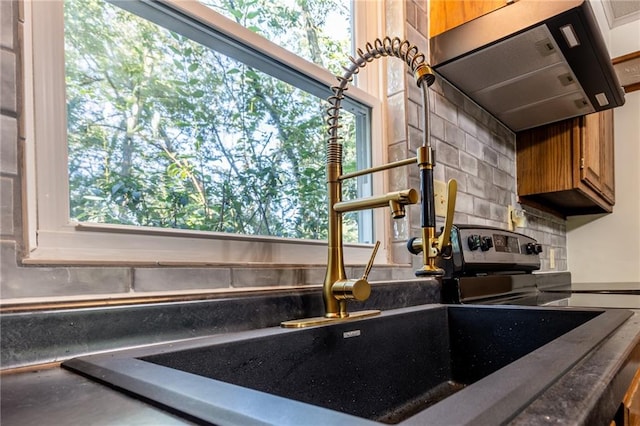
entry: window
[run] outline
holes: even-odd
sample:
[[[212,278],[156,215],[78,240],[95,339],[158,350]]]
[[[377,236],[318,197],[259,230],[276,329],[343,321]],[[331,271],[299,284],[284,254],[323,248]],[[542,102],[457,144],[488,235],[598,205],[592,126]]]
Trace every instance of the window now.
[[[75,0],[64,2],[34,2],[30,4],[33,54],[33,85],[33,97],[34,183],[29,194],[30,225],[30,262],[65,262],[120,261],[176,263],[309,263],[310,258],[324,259],[321,240],[326,237],[326,209],[324,169],[324,100],[334,79],[328,71],[274,44],[278,43],[297,50],[284,21],[303,22],[302,31],[308,30],[311,22],[293,15],[286,1],[273,4],[277,14],[268,15],[251,0],[233,2],[235,9],[221,1],[113,2]],[[367,166],[372,108],[378,102],[365,92],[352,88],[345,112],[346,166],[361,168]],[[345,40],[320,44],[306,50],[315,63],[326,57],[328,67],[336,69],[346,58],[337,46]],[[353,240],[371,242],[371,226],[356,226],[367,218],[344,220]],[[370,183],[362,179],[347,190],[353,196],[371,191]],[[318,51],[320,45],[338,54],[328,55]],[[232,18],[224,19],[216,10]]]

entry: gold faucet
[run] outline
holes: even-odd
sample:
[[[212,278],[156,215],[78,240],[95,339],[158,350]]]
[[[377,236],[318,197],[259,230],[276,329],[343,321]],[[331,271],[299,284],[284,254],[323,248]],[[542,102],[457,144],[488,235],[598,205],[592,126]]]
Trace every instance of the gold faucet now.
[[[358,49],[356,59],[350,58],[352,64],[345,68],[345,75],[337,78],[340,84],[331,88],[334,93],[328,100],[327,119],[329,138],[327,145],[328,224],[328,262],[323,286],[324,316],[283,322],[281,326],[292,328],[311,326],[334,321],[376,315],[379,310],[370,310],[347,313],[347,304],[349,300],[365,301],[370,296],[370,286],[367,279],[379,246],[377,242],[363,276],[358,279],[348,279],[345,272],[343,246],[342,214],[351,211],[389,206],[394,219],[405,217],[405,206],[418,202],[418,192],[412,188],[383,195],[348,201],[342,201],[342,182],[350,178],[412,164],[418,164],[421,178],[422,224],[422,239],[415,239],[416,251],[419,244],[424,255],[424,267],[415,273],[419,276],[429,275],[440,276],[445,272],[435,266],[435,260],[450,243],[450,231],[456,192],[455,181],[449,183],[449,206],[445,228],[440,237],[436,237],[433,180],[434,157],[428,135],[428,88],[435,80],[435,76],[416,46],[397,38],[386,37],[366,44],[366,51]],[[418,86],[422,88],[424,117],[424,144],[418,150],[417,157],[398,161],[346,174],[342,173],[342,147],[338,134],[341,103],[348,83],[367,63],[384,56],[400,58],[411,68]]]

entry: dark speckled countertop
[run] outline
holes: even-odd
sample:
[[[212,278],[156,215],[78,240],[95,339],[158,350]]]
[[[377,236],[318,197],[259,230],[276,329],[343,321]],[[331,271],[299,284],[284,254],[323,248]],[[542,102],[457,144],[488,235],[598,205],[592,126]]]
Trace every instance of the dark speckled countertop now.
[[[617,282],[613,283],[576,283],[572,284],[572,294],[569,300],[569,306],[586,306],[615,307],[635,309],[640,309],[640,283],[636,282]]]
[[[40,357],[28,352],[28,344],[22,347],[23,352],[15,350],[7,352],[8,345],[13,343],[6,340],[8,329],[15,340],[42,321],[41,328],[46,331],[46,321],[64,312],[50,313],[51,317],[44,316],[35,321],[27,321],[25,330],[15,329],[20,325],[7,320],[26,320],[18,314],[2,315],[2,335],[3,369],[8,365],[19,367],[22,355],[29,359],[19,369],[5,370],[0,379],[1,392],[0,421],[1,425],[67,425],[84,424],[101,425],[124,424],[192,424],[188,420],[60,368],[55,362],[80,354],[113,349],[122,342],[106,343],[91,334],[101,331],[85,329],[80,336],[68,337],[78,352],[65,355],[62,345]],[[563,424],[608,424],[621,400],[633,374],[640,366],[640,308],[632,316],[595,350],[572,368],[511,421],[517,425]],[[253,327],[268,327],[289,316],[291,311],[304,310],[313,312],[319,308],[316,291],[300,295],[284,294],[286,309],[265,307],[265,300],[241,301],[251,317],[256,317],[262,322]],[[378,296],[383,298],[392,293],[396,296],[385,309],[433,302],[439,295],[437,287],[429,280],[402,286],[378,287]],[[233,329],[246,329],[247,325],[212,326],[200,317],[197,322],[193,317],[182,323],[189,338],[198,333],[193,328],[201,327],[207,333],[227,332]],[[192,305],[182,304],[179,311],[188,316],[191,311],[199,316],[213,308],[204,302],[196,302]],[[170,333],[154,337],[143,344],[175,337],[179,327],[173,327]],[[28,366],[38,360],[55,363],[46,368]],[[132,330],[131,335],[123,340],[127,346],[140,337]],[[147,305],[147,321],[159,313]],[[92,336],[83,345],[76,340],[82,337]],[[276,320],[262,321],[270,315],[277,315]],[[100,312],[109,321],[115,321],[105,312]],[[192,309],[199,303],[208,309]],[[120,324],[119,333],[128,328]],[[165,308],[177,308],[169,303]],[[602,295],[594,294],[592,301]],[[134,321],[141,321],[133,315]]]
[[[517,425],[572,424],[595,425],[609,425],[615,411],[630,384],[630,378],[640,367],[640,312],[636,311],[634,315],[624,324],[598,349],[575,366],[515,418],[511,423]]]
[[[630,282],[614,283],[573,283],[571,286],[571,293],[554,303],[554,305],[559,306],[588,307],[619,308],[635,309],[640,310],[640,283]]]

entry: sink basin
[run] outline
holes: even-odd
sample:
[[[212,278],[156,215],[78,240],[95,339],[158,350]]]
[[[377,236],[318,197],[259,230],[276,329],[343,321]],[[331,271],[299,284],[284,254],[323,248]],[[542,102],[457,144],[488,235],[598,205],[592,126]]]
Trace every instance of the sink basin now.
[[[425,305],[384,312],[379,316],[304,329],[271,328],[168,343],[156,346],[77,358],[63,363],[66,367],[200,422],[223,424],[428,424],[501,423],[513,417],[604,339],[631,315],[630,311],[618,310],[456,305]]]

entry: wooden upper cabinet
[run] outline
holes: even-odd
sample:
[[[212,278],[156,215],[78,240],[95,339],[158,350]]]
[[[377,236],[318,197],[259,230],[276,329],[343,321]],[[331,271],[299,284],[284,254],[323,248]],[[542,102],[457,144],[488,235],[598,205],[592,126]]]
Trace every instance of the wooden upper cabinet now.
[[[613,110],[607,110],[597,114],[591,114],[584,117],[584,134],[581,147],[584,159],[584,163],[581,169],[581,177],[586,184],[599,193],[608,201],[612,204],[614,203],[614,154],[613,143],[601,144],[600,141],[606,141],[613,140]]]
[[[615,202],[614,177],[614,154],[613,109],[559,122],[517,133],[517,182],[518,194],[521,203],[535,205],[564,216],[572,215],[611,212]]]
[[[463,1],[443,0],[430,0],[429,5],[429,36],[432,37],[450,29],[507,5],[512,1],[504,0],[467,0]]]

